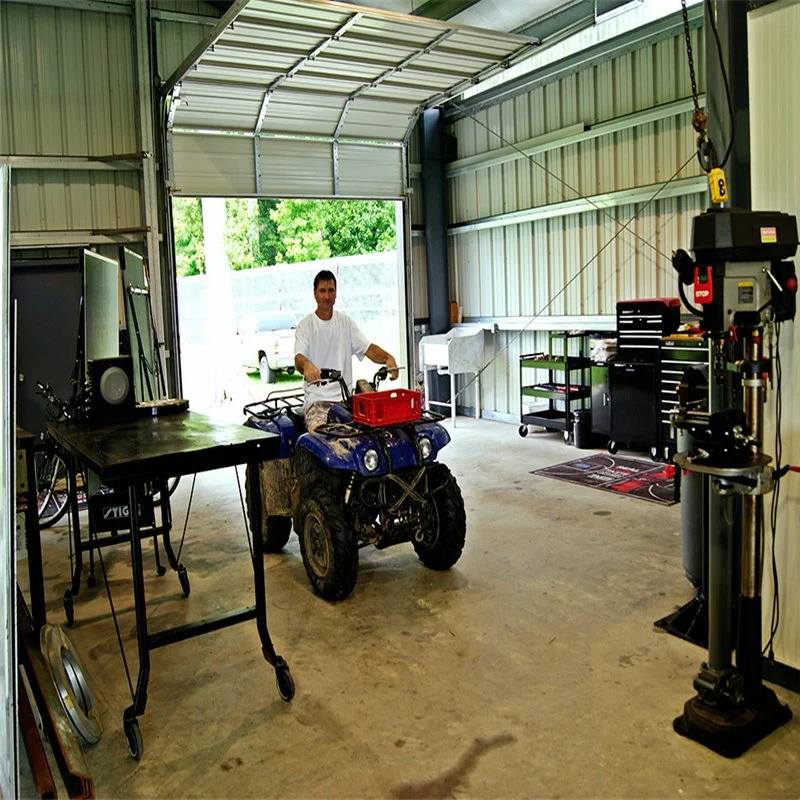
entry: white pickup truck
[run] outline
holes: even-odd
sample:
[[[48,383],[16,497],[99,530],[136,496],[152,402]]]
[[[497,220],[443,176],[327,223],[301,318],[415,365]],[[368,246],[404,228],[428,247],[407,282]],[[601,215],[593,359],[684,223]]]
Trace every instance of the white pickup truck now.
[[[296,325],[296,319],[293,314],[283,311],[268,311],[247,315],[241,320],[238,330],[242,363],[246,370],[253,372],[258,371],[263,382],[270,383],[274,381],[277,373],[283,371],[292,374],[294,370],[294,344]]]

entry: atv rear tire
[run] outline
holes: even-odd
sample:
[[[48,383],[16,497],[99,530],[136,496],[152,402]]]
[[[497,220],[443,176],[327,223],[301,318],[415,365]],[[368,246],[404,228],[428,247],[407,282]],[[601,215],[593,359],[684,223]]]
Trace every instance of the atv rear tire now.
[[[292,528],[292,522],[291,517],[277,516],[267,516],[264,512],[264,504],[260,489],[260,477],[258,473],[251,470],[248,464],[245,474],[245,491],[247,515],[250,529],[254,537],[260,536],[263,553],[277,553],[282,551],[289,539]]]
[[[422,562],[431,569],[444,570],[451,568],[459,559],[464,548],[466,533],[466,517],[463,499],[458,484],[446,466],[438,464],[430,468],[429,481],[436,489],[431,496],[432,512],[429,518],[432,530],[425,531],[425,535],[422,541],[412,540],[415,551]]]
[[[315,592],[326,600],[335,601],[342,600],[349,596],[355,586],[358,570],[358,550],[356,537],[351,530],[339,496],[321,480],[314,480],[305,490],[296,515],[297,529],[303,561],[310,582]]]

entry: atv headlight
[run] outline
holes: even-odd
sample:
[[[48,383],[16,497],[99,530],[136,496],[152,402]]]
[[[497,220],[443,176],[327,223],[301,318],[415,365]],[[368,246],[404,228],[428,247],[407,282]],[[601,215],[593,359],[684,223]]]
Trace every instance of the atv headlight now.
[[[431,456],[433,450],[433,446],[431,440],[426,437],[422,437],[419,441],[419,445],[420,453],[424,461]]]
[[[379,466],[379,459],[378,452],[373,449],[369,449],[364,453],[363,462],[366,469],[370,472],[374,472]]]

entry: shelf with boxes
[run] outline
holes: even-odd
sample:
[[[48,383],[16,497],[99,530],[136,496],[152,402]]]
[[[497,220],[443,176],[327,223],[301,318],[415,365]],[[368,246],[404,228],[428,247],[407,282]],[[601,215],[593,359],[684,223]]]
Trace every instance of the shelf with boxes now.
[[[521,355],[519,361],[521,395],[520,436],[527,436],[530,425],[543,427],[549,431],[563,431],[565,440],[569,441],[572,435],[572,417],[575,410],[585,409],[585,401],[591,397],[589,378],[590,361],[587,354],[588,335],[584,332],[553,331],[548,334],[549,346],[548,352]],[[531,398],[542,407],[526,408],[525,398]]]

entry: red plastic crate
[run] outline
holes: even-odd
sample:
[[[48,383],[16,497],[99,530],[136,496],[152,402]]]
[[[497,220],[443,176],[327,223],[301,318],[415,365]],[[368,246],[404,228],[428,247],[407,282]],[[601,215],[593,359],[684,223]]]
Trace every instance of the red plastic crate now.
[[[372,426],[380,426],[417,420],[421,418],[421,394],[416,391],[401,389],[362,393],[353,396],[353,416],[356,421]]]

